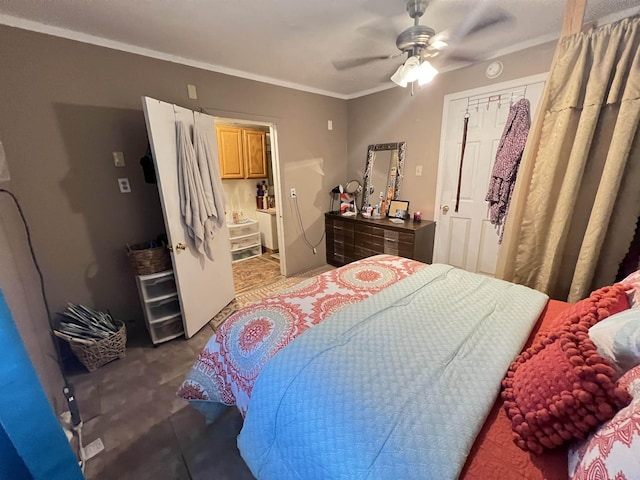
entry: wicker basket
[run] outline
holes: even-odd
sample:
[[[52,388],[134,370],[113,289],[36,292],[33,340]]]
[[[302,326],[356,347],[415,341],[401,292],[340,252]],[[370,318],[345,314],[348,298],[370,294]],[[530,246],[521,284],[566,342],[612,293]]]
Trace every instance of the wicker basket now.
[[[69,339],[70,348],[84,366],[91,372],[95,371],[97,368],[118,358],[124,358],[126,354],[126,328],[124,322],[116,320],[116,324],[120,326],[119,330],[108,338],[95,341],[92,345],[82,344]]]
[[[127,244],[128,256],[137,275],[147,275],[172,269],[172,265],[170,256],[166,246],[147,248],[147,243],[128,246]]]

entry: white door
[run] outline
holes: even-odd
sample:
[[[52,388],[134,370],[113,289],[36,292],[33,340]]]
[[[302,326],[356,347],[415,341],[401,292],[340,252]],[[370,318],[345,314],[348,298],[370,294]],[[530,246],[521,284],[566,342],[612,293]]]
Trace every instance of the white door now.
[[[512,91],[525,96],[531,103],[531,116],[535,115],[544,85],[545,74],[451,95],[445,96],[441,141],[435,215],[437,224],[434,257],[434,262],[449,264],[469,271],[494,276],[499,249],[498,232],[488,219],[488,204],[485,199],[498,146],[508,116]],[[469,120],[460,191],[459,210],[455,212],[455,207],[463,131],[463,119],[468,110]]]
[[[182,121],[192,128],[195,122],[202,131],[207,131],[210,149],[217,162],[217,145],[213,117],[147,97],[142,98],[149,138],[155,164],[160,196],[169,244],[173,247],[172,258],[176,283],[182,311],[185,335],[188,339],[195,334],[225,306],[234,298],[234,289],[228,228],[225,223],[215,237],[213,249],[213,261],[197,252],[186,231],[180,210],[178,179],[176,131],[176,121]],[[186,245],[185,251],[175,248],[180,244]]]

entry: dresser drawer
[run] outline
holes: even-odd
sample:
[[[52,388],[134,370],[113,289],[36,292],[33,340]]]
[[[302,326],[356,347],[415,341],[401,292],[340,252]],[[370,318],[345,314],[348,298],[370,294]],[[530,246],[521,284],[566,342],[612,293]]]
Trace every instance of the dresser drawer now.
[[[390,230],[386,230],[384,233],[384,237],[385,241],[389,240],[389,241],[393,242],[395,241],[403,243],[414,244],[415,237],[413,233],[409,233],[401,232]]]
[[[385,231],[383,228],[374,226],[363,225],[358,228],[358,232],[364,234],[371,236],[380,237],[384,237],[385,233]]]
[[[383,253],[385,253],[383,249],[379,250],[373,250],[369,248],[358,246],[357,245],[354,249],[354,253],[356,258],[359,259],[365,258]]]
[[[414,245],[411,243],[400,242],[396,240],[392,239],[385,239],[383,253],[393,255],[414,259]]]
[[[377,252],[373,254],[384,253],[384,248],[385,240],[383,236],[377,236],[361,233],[363,232],[357,232],[355,242],[355,246],[365,248],[375,252]]]
[[[387,230],[384,234],[384,243],[383,250],[385,254],[395,255],[410,258],[414,258],[414,242],[415,238],[413,234],[409,233]]]

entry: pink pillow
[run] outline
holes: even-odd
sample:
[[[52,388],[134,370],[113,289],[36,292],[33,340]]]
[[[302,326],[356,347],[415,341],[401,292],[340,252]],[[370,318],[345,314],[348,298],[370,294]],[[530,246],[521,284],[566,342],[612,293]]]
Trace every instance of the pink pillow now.
[[[584,326],[576,325],[569,331],[550,335],[541,342],[527,349],[510,368],[503,382],[504,389],[502,396],[507,416],[511,418],[515,444],[523,450],[539,454],[546,448],[553,448],[575,438],[584,438],[587,433],[605,421],[613,417],[618,408],[627,404],[630,399],[627,392],[615,385],[616,373],[609,363],[597,353],[595,345],[589,340],[587,330]]]
[[[594,478],[627,479],[638,478],[640,470],[640,365],[625,374],[619,381],[619,386],[624,386],[633,397],[632,402],[626,407],[621,410],[610,420],[604,424],[585,441],[572,447],[569,451],[569,471],[571,480],[585,480]]]

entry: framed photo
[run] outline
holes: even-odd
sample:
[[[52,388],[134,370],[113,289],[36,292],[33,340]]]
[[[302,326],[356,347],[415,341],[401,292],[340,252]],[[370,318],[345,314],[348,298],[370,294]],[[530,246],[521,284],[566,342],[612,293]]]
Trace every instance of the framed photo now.
[[[340,193],[340,211],[341,215],[348,215],[346,216],[352,215],[356,213],[355,200],[355,195],[347,193]]]
[[[409,201],[397,200],[392,200],[389,207],[387,216],[391,218],[395,218],[404,219],[408,218],[409,205]]]

